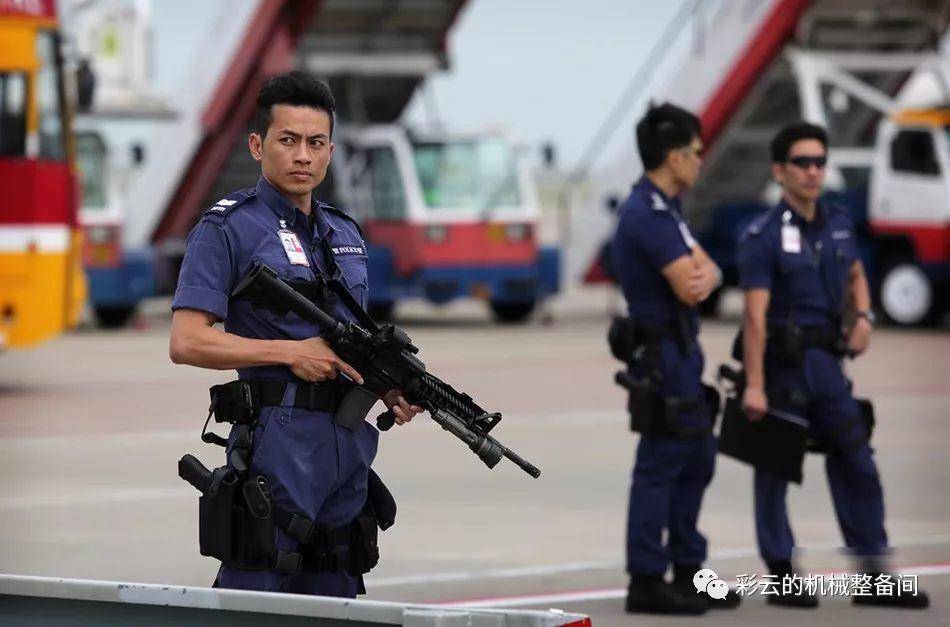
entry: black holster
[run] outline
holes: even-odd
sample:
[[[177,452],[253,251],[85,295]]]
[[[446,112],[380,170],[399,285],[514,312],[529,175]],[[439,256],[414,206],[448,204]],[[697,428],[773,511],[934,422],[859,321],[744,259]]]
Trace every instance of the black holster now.
[[[218,559],[226,567],[244,570],[271,570],[287,573],[298,573],[302,571],[329,572],[347,572],[355,576],[369,572],[379,561],[378,531],[393,525],[395,517],[395,501],[376,473],[370,470],[368,499],[361,512],[351,521],[339,527],[331,528],[273,505],[266,479],[261,476],[246,477],[228,465],[209,471],[193,456],[186,454],[179,463],[179,474],[202,492],[199,498],[199,547],[201,555]],[[298,550],[293,552],[279,550],[276,545],[276,534],[278,527],[300,544]],[[384,518],[378,517],[377,510]]]
[[[618,371],[615,375],[615,382],[628,391],[627,409],[629,416],[629,427],[631,431],[647,435],[656,433],[661,425],[658,419],[665,408],[656,385],[646,377],[640,378],[633,377],[623,371]]]
[[[608,330],[608,344],[614,357],[630,366],[638,365],[649,374],[639,377],[627,371],[620,371],[615,374],[614,381],[628,392],[628,409],[631,430],[646,435],[657,435],[682,438],[707,435],[713,430],[719,409],[719,394],[713,387],[704,385],[704,394],[696,398],[667,397],[663,395],[660,365],[660,343],[666,340],[675,341],[682,355],[687,355],[691,341],[687,332],[688,325],[684,316],[678,315],[674,323],[662,324],[641,324],[628,317],[614,317]],[[707,403],[710,410],[709,426],[687,427],[680,424],[683,415],[703,408]]]
[[[237,472],[226,466],[215,470],[214,474],[222,477],[221,481],[213,483],[209,491],[199,496],[199,547],[201,555],[217,558],[228,568],[258,570],[275,568],[277,553],[275,542],[275,528],[266,480],[258,475],[241,481]]]
[[[217,423],[251,424],[258,418],[260,411],[259,401],[254,393],[251,382],[242,380],[236,380],[225,384],[214,385],[209,390],[211,402],[211,409]]]
[[[627,407],[630,418],[630,429],[643,435],[685,438],[708,435],[714,427],[719,412],[720,400],[718,391],[711,386],[703,384],[704,392],[703,396],[698,398],[664,397],[658,384],[647,378],[632,377],[628,373],[621,371],[615,374],[615,381],[628,391],[628,403]],[[683,414],[695,412],[707,406],[709,413],[709,425],[697,427],[688,427],[680,424]]]
[[[627,362],[632,358],[633,354],[639,343],[637,340],[635,323],[631,318],[622,316],[615,316],[612,320],[608,330],[607,340],[612,356],[622,362]]]
[[[372,510],[365,507],[363,512],[355,518],[352,524],[353,534],[350,551],[351,555],[348,571],[354,576],[367,573],[378,564],[380,555],[378,545],[378,532],[377,521],[373,515]]]

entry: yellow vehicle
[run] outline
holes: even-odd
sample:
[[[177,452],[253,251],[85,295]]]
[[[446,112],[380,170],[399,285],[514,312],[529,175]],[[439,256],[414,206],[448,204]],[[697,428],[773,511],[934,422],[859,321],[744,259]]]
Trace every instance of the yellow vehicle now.
[[[0,121],[0,348],[29,346],[55,336],[76,324],[87,291],[81,265],[81,240],[77,221],[78,193],[69,110],[64,86],[63,67],[54,0],[0,0]]]

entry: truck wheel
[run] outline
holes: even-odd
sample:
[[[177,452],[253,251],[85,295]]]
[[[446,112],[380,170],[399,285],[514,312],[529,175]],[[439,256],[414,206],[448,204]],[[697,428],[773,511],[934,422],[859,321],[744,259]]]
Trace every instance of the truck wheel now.
[[[893,261],[886,266],[880,286],[878,298],[884,313],[888,320],[899,325],[909,326],[923,324],[929,320],[934,309],[934,299],[933,286],[929,278],[918,265],[908,260]]]
[[[124,327],[136,311],[136,306],[100,306],[95,308],[95,314],[99,326],[108,329],[114,329]]]
[[[520,323],[526,321],[534,309],[535,305],[535,301],[520,303],[503,303],[492,301],[490,306],[496,320],[502,323]]]

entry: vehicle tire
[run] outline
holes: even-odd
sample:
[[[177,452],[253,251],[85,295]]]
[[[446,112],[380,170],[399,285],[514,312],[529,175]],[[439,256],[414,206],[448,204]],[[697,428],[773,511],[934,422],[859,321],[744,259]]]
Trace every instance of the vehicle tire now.
[[[120,328],[126,325],[136,311],[136,307],[134,306],[100,306],[95,308],[95,313],[98,325],[102,328],[111,329],[115,329]]]
[[[715,318],[718,314],[720,301],[722,293],[722,288],[718,288],[713,292],[703,301],[698,304],[698,311],[700,315],[705,318]]]
[[[492,301],[490,306],[496,321],[503,323],[521,323],[526,321],[535,308],[535,301],[516,303],[503,303]]]
[[[878,301],[887,320],[897,325],[909,326],[926,324],[933,319],[935,296],[933,286],[929,278],[917,264],[907,259],[892,260],[885,264],[878,292]]]

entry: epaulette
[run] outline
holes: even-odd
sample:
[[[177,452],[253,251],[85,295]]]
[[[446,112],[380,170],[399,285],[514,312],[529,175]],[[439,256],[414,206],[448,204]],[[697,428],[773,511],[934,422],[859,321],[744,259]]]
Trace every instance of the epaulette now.
[[[765,228],[769,221],[777,215],[778,207],[774,207],[755,217],[746,227],[740,237],[740,241],[750,237],[754,237],[760,235]]]
[[[318,207],[321,209],[348,220],[355,225],[362,238],[364,235],[360,225],[355,218],[346,211],[342,209],[321,201],[317,201]]]
[[[667,203],[659,193],[654,190],[650,195],[649,200],[650,198],[651,209],[655,211],[669,211],[669,207]]]
[[[249,199],[255,197],[257,193],[255,188],[249,188],[236,191],[219,200],[204,212],[204,216],[215,215],[226,216]]]

